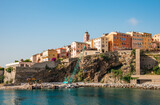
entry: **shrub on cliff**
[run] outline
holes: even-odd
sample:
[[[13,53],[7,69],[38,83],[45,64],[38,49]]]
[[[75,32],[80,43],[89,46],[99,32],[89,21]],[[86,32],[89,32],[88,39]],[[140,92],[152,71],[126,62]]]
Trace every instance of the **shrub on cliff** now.
[[[158,65],[154,67],[153,70],[155,74],[160,75],[160,67]]]
[[[9,73],[11,73],[11,72],[13,69],[13,67],[10,67],[5,70]]]
[[[122,71],[121,69],[116,70],[112,69],[111,71],[113,75],[113,78],[114,76],[116,82],[117,77],[119,81],[122,77],[123,72]]]
[[[135,55],[135,50],[134,48],[131,52],[131,55]]]
[[[122,79],[123,80],[127,82],[128,83],[130,83],[130,80],[137,79],[139,78],[135,77],[131,77],[131,74],[127,74],[123,76]]]
[[[125,75],[122,77],[122,81],[123,80],[127,82],[130,83],[131,77],[131,75],[129,74]]]
[[[46,70],[50,70],[49,66],[46,64],[45,68]]]
[[[15,59],[15,63],[20,61],[16,60]]]
[[[104,54],[102,54],[98,55],[106,61],[110,60],[110,57],[109,57]]]
[[[3,83],[4,79],[4,76],[2,74],[0,77],[0,83]]]
[[[27,59],[22,62],[33,62],[29,60],[31,59]]]
[[[4,68],[0,68],[0,70],[4,70]]]
[[[80,70],[77,75],[78,80],[80,83],[83,79],[84,75],[83,70]]]

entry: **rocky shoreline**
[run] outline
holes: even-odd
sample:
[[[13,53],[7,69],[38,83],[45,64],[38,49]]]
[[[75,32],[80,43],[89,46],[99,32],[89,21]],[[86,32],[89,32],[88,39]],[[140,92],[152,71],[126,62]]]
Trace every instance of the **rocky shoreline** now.
[[[29,85],[28,83],[24,83],[26,84],[23,84],[15,86],[14,85],[12,86],[2,86],[1,85],[0,90],[26,90],[41,89],[57,89],[72,88],[87,87],[99,87],[114,88],[126,88],[141,89],[159,90],[160,90],[160,84],[129,84],[113,83],[110,84],[106,83],[75,83],[71,84],[55,83],[49,83],[35,84]]]

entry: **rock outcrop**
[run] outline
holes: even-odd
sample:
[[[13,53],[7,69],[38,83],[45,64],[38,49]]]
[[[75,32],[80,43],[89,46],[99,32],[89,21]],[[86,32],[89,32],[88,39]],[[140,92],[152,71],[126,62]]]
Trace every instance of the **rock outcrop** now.
[[[77,82],[81,81],[86,82],[102,82],[104,83],[113,82],[113,78],[111,74],[111,69],[120,69],[122,70],[124,75],[128,73],[133,68],[129,65],[134,62],[134,56],[132,56],[130,52],[128,53],[124,53],[124,54],[117,52],[108,52],[106,53],[89,56],[86,56],[81,60],[80,65],[74,78],[73,81]],[[69,78],[71,75],[73,71],[75,66],[78,59],[73,58],[75,59],[71,60],[67,60],[70,62],[62,62],[58,64],[55,68],[43,68],[37,68],[42,66],[38,66],[40,65],[30,68],[18,68],[18,69],[13,72],[15,72],[15,76],[12,81],[14,81],[14,83],[22,83],[27,82],[27,78],[36,78],[36,80],[44,82],[63,82],[65,77]]]

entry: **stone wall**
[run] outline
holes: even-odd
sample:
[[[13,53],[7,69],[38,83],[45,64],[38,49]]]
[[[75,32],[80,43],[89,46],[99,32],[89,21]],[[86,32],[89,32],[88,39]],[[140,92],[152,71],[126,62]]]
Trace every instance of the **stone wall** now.
[[[145,83],[144,81],[146,80],[146,83],[150,83],[150,84],[160,84],[160,75],[132,75],[132,77],[138,78],[130,82],[133,83],[133,81],[134,81],[134,83],[137,83],[137,81],[143,81],[143,83]],[[147,80],[149,81],[147,82]],[[136,82],[135,81],[136,81]],[[141,83],[141,82],[140,83]]]
[[[29,68],[25,67],[24,68],[20,67],[17,67],[16,70],[15,80],[14,83],[22,83],[27,82],[27,78],[35,78],[35,75],[40,72],[42,71],[46,71],[45,70],[44,68],[34,69],[36,68],[31,68],[27,67]]]
[[[4,71],[4,75],[5,79],[4,77],[4,83],[15,83],[16,70],[15,67],[11,73],[10,73],[5,70]]]
[[[45,68],[46,64],[49,68],[55,68],[57,64],[57,62],[51,61],[45,61],[47,62],[36,63],[30,67],[33,68]]]
[[[57,63],[57,62],[48,61],[48,62],[37,63],[35,64],[31,67],[14,67],[12,71],[10,72],[12,73],[10,73],[5,70],[4,71],[4,78],[5,76],[4,81],[4,83],[13,83],[17,84],[27,82],[27,78],[34,78],[35,76],[36,75],[42,71],[46,71],[45,67],[46,65],[50,68],[52,69],[56,67]]]

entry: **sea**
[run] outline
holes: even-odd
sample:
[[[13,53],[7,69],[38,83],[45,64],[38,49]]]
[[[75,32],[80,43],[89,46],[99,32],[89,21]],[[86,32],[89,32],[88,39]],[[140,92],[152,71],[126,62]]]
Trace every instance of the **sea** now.
[[[83,88],[78,88],[66,89],[38,90],[0,90],[0,105],[160,105],[160,90],[144,90],[140,89],[116,88],[110,88],[87,87]]]

